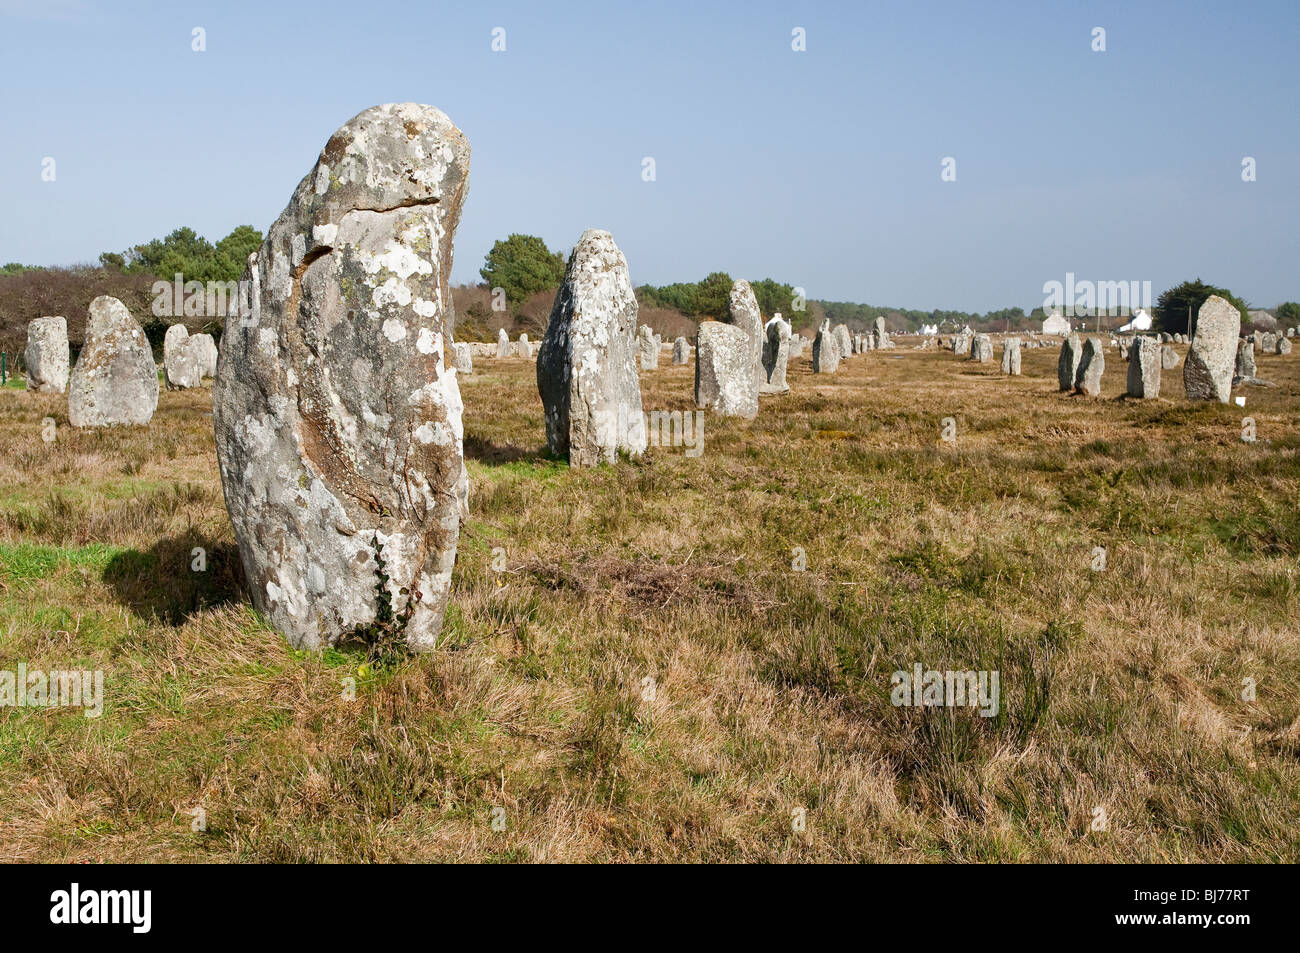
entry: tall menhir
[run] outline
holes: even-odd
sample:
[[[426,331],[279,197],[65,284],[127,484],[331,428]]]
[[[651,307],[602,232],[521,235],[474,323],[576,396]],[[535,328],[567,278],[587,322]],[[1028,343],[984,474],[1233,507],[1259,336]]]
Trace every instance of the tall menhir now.
[[[438,108],[410,103],[373,106],[336,131],[249,263],[250,300],[226,321],[214,394],[215,432],[223,490],[254,604],[294,646],[315,649],[352,636],[398,638],[414,651],[433,648],[443,620],[468,487],[462,452],[462,409],[448,327],[453,238],[467,190],[470,146],[461,132]]]

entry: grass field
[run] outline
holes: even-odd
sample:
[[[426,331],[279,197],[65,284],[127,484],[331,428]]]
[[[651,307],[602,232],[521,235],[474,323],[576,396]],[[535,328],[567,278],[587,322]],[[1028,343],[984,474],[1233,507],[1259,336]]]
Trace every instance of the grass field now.
[[[1162,400],[1123,401],[1125,365],[1111,348],[1100,400],[1057,393],[1054,348],[1024,352],[1024,377],[907,347],[850,358],[835,376],[812,376],[808,359],[791,361],[791,395],[766,399],[753,423],[706,417],[702,455],[657,448],[641,461],[579,472],[547,458],[533,363],[483,360],[462,384],[472,494],[442,646],[431,656],[370,658],[359,652],[296,653],[260,620],[240,593],[237,556],[217,477],[209,390],[163,394],[149,429],[77,432],[68,426],[64,399],[0,391],[0,669],[103,669],[105,698],[100,718],[75,709],[0,707],[0,859],[42,861],[1300,861],[1300,808],[1300,357],[1259,357],[1259,376],[1280,386],[1244,389],[1246,408],[1183,401],[1181,367],[1166,373]],[[966,709],[894,707],[890,675],[913,668],[998,671],[1002,698],[995,718]],[[691,410],[692,369],[663,364],[641,377],[645,410]],[[1254,417],[1258,441],[1242,442],[1244,416]],[[193,548],[206,550],[206,571],[191,571]],[[955,420],[955,442],[940,440],[944,417]],[[56,440],[41,440],[43,418],[56,420]]]

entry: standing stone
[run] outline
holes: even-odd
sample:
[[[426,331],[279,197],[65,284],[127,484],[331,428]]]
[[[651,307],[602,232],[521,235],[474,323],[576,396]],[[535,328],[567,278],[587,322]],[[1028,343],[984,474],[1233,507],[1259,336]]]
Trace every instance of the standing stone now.
[[[638,457],[648,447],[637,368],[638,349],[650,332],[647,326],[637,327],[637,304],[625,259],[607,230],[589,229],[583,233],[568,261],[563,282],[557,294],[537,359],[537,381],[545,413],[548,446],[552,454],[567,458],[573,467],[615,463],[619,450]]]
[[[453,347],[454,351],[456,367],[458,374],[468,375],[473,373],[472,349],[469,343],[454,343]]]
[[[720,415],[753,419],[758,413],[758,388],[752,372],[750,338],[742,327],[715,321],[705,321],[700,324],[697,340],[695,370],[695,402],[698,407],[709,409]]]
[[[511,353],[511,343],[507,333],[503,327],[498,331],[497,358],[506,358]]]
[[[790,325],[778,314],[767,322],[762,359],[765,372],[765,380],[759,389],[760,395],[785,393],[790,390],[786,380],[786,368],[788,360],[791,331]]]
[[[1163,370],[1168,370],[1177,367],[1181,359],[1175,350],[1170,345],[1162,345],[1161,350],[1161,364]]]
[[[830,328],[830,322],[827,318],[818,330],[816,337],[813,343],[812,358],[812,367],[813,373],[836,373],[839,363],[839,352]]]
[[[148,424],[157,406],[159,389],[157,370],[149,341],[126,307],[116,297],[100,296],[91,301],[85,341],[71,375],[68,390],[69,420],[73,427],[93,427]]]
[[[1253,380],[1257,375],[1257,368],[1254,353],[1254,344],[1248,340],[1241,340],[1238,344],[1237,354],[1235,359],[1234,380]]]
[[[657,369],[658,363],[658,349],[655,342],[655,336],[648,326],[642,325],[637,331],[637,344],[639,357],[640,369],[644,371]]]
[[[673,343],[672,360],[672,365],[683,365],[689,363],[690,351],[690,347],[687,339],[683,336],[678,336]]]
[[[1077,373],[1076,389],[1081,393],[1087,396],[1095,397],[1100,395],[1101,389],[1100,385],[1105,363],[1102,345],[1099,339],[1089,337],[1084,343]]]
[[[756,297],[749,282],[742,279],[734,282],[729,297],[729,312],[728,323],[745,331],[750,341],[751,375],[754,379],[756,389],[766,382],[766,375],[763,367],[762,352],[765,336],[763,323]]]
[[[70,359],[66,319],[61,316],[37,318],[28,323],[27,340],[24,356],[27,390],[44,393],[66,393],[68,386]]]
[[[876,316],[873,331],[874,344],[876,349],[892,348],[894,346],[888,335],[886,320],[884,316]]]
[[[990,336],[985,333],[978,333],[973,337],[970,361],[985,363],[993,361],[993,348]]]
[[[1162,345],[1155,337],[1137,337],[1132,343],[1127,374],[1127,394],[1132,398],[1153,399],[1159,396],[1161,379],[1162,361],[1162,351],[1168,345]]]
[[[1217,295],[1211,295],[1199,310],[1189,351],[1184,364],[1184,382],[1187,400],[1216,400],[1225,404],[1230,400],[1232,380],[1240,328],[1240,312],[1229,302]]]
[[[467,513],[468,481],[463,458],[462,406],[447,328],[452,245],[468,184],[470,144],[447,116],[433,107],[409,103],[372,106],[335,132],[248,264],[252,305],[226,323],[214,393],[215,436],[224,494],[254,605],[296,648],[316,649],[350,637],[402,642],[414,652],[434,649],[445,613],[462,517]]]
[[[1283,355],[1290,354],[1292,350],[1292,342],[1285,337],[1279,336],[1277,346],[1276,353],[1279,355]]]
[[[1271,355],[1277,353],[1277,342],[1280,336],[1271,332],[1262,332],[1256,336],[1261,355]]]
[[[789,358],[793,358],[802,357],[806,339],[800,334],[792,334],[789,343]]]
[[[200,386],[202,373],[197,350],[191,347],[188,331],[183,325],[175,324],[168,328],[164,340],[164,376],[167,390],[191,389]]]
[[[1021,340],[1017,337],[1011,337],[1004,340],[1001,367],[1002,373],[1009,375],[1021,375]]]
[[[1077,334],[1070,334],[1062,344],[1058,364],[1058,383],[1060,391],[1070,391],[1074,389],[1078,378],[1078,371],[1082,356],[1082,349],[1081,342]]]
[[[515,345],[514,350],[515,356],[527,359],[531,359],[532,355],[532,351],[529,339],[526,333],[521,333]]]
[[[834,337],[841,361],[852,354],[852,348],[850,334],[847,328],[844,324],[839,324],[834,329]]]
[[[199,365],[201,377],[215,379],[218,361],[218,349],[214,340],[210,334],[204,333],[198,333],[189,337],[189,345],[195,352]]]

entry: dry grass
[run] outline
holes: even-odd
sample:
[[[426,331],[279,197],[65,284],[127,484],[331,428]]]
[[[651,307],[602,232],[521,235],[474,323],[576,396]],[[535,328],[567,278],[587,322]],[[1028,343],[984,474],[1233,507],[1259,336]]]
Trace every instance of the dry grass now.
[[[702,860],[707,861],[1295,861],[1300,858],[1300,659],[1299,358],[1260,357],[1260,374],[1280,386],[1247,389],[1247,409],[1181,401],[1181,368],[1165,374],[1168,399],[1142,404],[1119,399],[1126,367],[1111,350],[1102,400],[1057,394],[1054,350],[1027,351],[1019,380],[944,353],[903,350],[855,357],[828,379],[793,361],[790,397],[766,399],[754,423],[706,418],[703,456],[658,448],[641,462],[579,472],[546,458],[532,363],[483,360],[464,385],[474,515],[464,530],[446,634],[437,654],[374,666],[358,653],[297,654],[263,624],[243,600],[214,460],[209,392],[166,393],[148,430],[73,432],[61,400],[0,391],[0,668],[103,668],[106,711],[95,720],[73,710],[0,708],[0,859],[56,861]],[[1000,715],[892,706],[889,675],[914,664],[1001,673]],[[692,369],[664,364],[643,377],[645,409],[690,410]],[[208,572],[189,571],[192,547],[208,549]],[[1243,415],[1256,418],[1260,443],[1239,438]],[[957,443],[939,441],[942,417],[957,419]],[[39,439],[45,415],[60,425],[55,443]],[[1095,546],[1109,551],[1105,572],[1089,570]],[[1090,831],[1096,807],[1105,809],[1108,831]],[[1245,677],[1257,680],[1257,700],[1241,700]],[[806,831],[791,830],[794,809],[806,809]],[[494,547],[506,550],[506,571],[492,570]],[[807,571],[791,570],[795,547],[806,552]],[[206,831],[191,830],[193,809],[205,811]]]

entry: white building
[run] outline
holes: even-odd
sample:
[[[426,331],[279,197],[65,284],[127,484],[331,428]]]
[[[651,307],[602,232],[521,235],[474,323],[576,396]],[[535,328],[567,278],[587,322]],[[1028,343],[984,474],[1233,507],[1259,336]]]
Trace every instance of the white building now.
[[[1042,322],[1042,333],[1046,335],[1057,335],[1064,336],[1069,334],[1071,330],[1069,322],[1063,316],[1055,311]]]
[[[1152,318],[1145,310],[1139,309],[1129,323],[1119,328],[1118,332],[1141,331],[1146,331],[1151,329],[1152,325]]]

